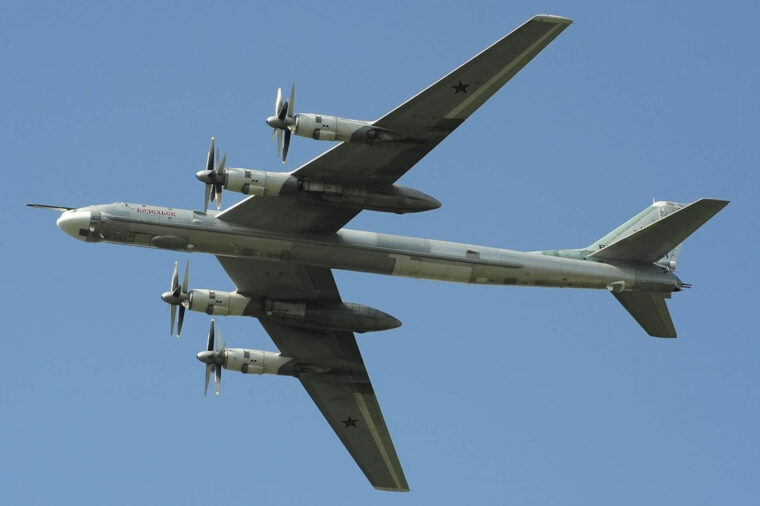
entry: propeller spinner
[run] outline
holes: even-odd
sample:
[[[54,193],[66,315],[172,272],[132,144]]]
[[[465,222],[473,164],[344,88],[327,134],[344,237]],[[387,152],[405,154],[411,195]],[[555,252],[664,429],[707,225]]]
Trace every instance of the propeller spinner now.
[[[292,130],[295,126],[295,119],[293,115],[294,105],[294,84],[292,86],[289,100],[282,102],[282,89],[278,88],[275,105],[275,115],[268,117],[266,121],[269,126],[273,127],[273,137],[277,136],[278,156],[282,156],[282,163],[285,163],[289,147]],[[283,131],[284,133],[284,149],[283,146]]]
[[[174,327],[177,307],[179,306],[179,318],[177,328],[177,336],[179,339],[184,318],[185,310],[185,305],[189,300],[188,286],[189,276],[189,262],[187,262],[182,287],[178,282],[178,262],[175,260],[174,268],[171,280],[170,290],[161,295],[162,300],[170,305],[171,311],[170,321],[171,320],[170,334],[174,334]]]

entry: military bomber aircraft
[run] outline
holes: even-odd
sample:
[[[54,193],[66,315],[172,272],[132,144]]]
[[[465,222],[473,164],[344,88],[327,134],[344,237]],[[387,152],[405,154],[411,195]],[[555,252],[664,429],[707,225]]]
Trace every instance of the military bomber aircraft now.
[[[394,183],[456,128],[565,29],[572,20],[538,14],[464,64],[376,121],[343,120],[327,115],[293,115],[294,91],[285,103],[279,91],[274,115],[266,120],[280,138],[285,131],[285,156],[291,133],[342,142],[292,172],[272,172],[226,167],[226,156],[220,161],[212,139],[205,168],[196,177],[207,185],[203,210],[185,210],[143,204],[117,203],[76,208],[29,204],[61,211],[57,227],[78,240],[214,254],[237,288],[234,292],[189,288],[187,267],[181,285],[176,262],[169,289],[161,298],[171,305],[171,333],[179,307],[178,337],[186,309],[214,315],[240,315],[257,317],[281,353],[218,346],[213,321],[205,350],[197,358],[206,365],[206,388],[213,372],[218,394],[222,368],[250,374],[277,374],[297,377],[373,486],[381,490],[405,491],[409,488],[353,334],[390,329],[402,323],[380,310],[342,300],[330,269],[342,269],[389,275],[474,284],[591,288],[611,291],[649,335],[663,337],[677,336],[664,300],[686,287],[673,272],[681,242],[729,202],[704,198],[690,204],[657,202],[586,248],[528,252],[343,229],[362,209],[405,214],[439,208],[440,202],[421,192]],[[242,193],[249,197],[220,212],[222,189]],[[217,211],[207,208],[216,199]]]

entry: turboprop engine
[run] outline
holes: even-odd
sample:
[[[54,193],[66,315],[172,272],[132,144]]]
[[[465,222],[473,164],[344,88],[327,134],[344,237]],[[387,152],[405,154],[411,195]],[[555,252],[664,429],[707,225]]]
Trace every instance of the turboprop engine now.
[[[277,136],[278,150],[278,157],[282,155],[282,162],[285,163],[289,147],[291,134],[318,140],[349,142],[358,142],[371,144],[376,142],[397,140],[397,136],[385,129],[373,125],[373,122],[350,119],[335,116],[307,113],[293,114],[294,106],[294,86],[293,84],[289,100],[282,101],[282,89],[278,88],[275,104],[275,114],[266,119],[267,124],[273,128],[273,136]],[[284,134],[284,150],[283,147],[283,132]]]
[[[211,374],[215,375],[215,393],[219,396],[222,369],[234,370],[247,374],[292,374],[292,370],[280,372],[282,367],[294,359],[285,357],[280,354],[258,350],[238,348],[227,348],[226,344],[219,348],[219,341],[221,341],[221,332],[216,340],[216,347],[214,346],[215,338],[215,323],[212,319],[207,341],[206,351],[199,352],[196,356],[198,360],[206,364],[204,396],[206,395]]]
[[[287,325],[362,333],[386,330],[399,327],[402,323],[392,316],[380,310],[359,304],[347,302],[292,301],[248,297],[236,292],[202,289],[188,290],[188,281],[189,263],[186,268],[183,284],[178,283],[178,264],[176,261],[169,290],[162,295],[162,299],[171,305],[171,332],[173,333],[176,307],[179,307],[179,323],[176,336],[180,335],[185,309],[208,314],[225,316],[232,315],[267,318]]]
[[[196,172],[196,178],[205,184],[204,213],[211,201],[216,200],[217,208],[221,207],[222,189],[253,196],[272,197],[283,195],[291,195],[300,200],[312,204],[343,208],[362,209],[401,214],[426,211],[439,208],[441,204],[438,200],[415,189],[397,185],[356,186],[315,181],[301,178],[286,172],[273,172],[240,168],[226,168],[226,154],[220,163],[214,163],[218,157],[212,136],[211,143],[207,156],[206,169]]]

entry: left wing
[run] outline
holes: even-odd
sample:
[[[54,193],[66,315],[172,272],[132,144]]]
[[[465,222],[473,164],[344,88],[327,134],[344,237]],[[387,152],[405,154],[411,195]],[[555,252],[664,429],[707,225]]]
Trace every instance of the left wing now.
[[[401,491],[409,490],[406,480],[365,367],[353,333],[286,325],[266,318],[259,318],[261,323],[283,355],[293,357],[297,363],[308,364],[307,370],[325,372],[300,372],[298,378],[336,434],[374,487],[382,490]],[[306,266],[301,264],[216,256],[219,261],[236,286],[239,293],[248,296],[290,301],[341,301],[331,270],[324,268]]]
[[[332,184],[366,187],[389,187],[443,140],[564,30],[572,21],[563,17],[540,15],[530,19],[497,42],[418,94],[376,121],[369,127],[388,132],[394,140],[341,143],[291,173],[300,179]],[[358,209],[338,208],[301,202],[295,195],[273,197],[249,197],[217,215],[218,219],[252,227],[275,229],[282,232],[334,232],[340,229],[358,213]]]

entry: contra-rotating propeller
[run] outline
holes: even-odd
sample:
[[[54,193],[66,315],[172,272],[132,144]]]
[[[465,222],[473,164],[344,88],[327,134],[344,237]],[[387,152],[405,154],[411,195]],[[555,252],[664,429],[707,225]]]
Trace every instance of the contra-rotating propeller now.
[[[161,295],[162,300],[170,305],[171,311],[171,321],[170,334],[174,334],[174,326],[177,306],[179,306],[179,318],[177,328],[177,337],[180,337],[185,311],[185,305],[189,300],[188,286],[189,276],[189,262],[187,262],[182,287],[178,282],[178,261],[175,262],[169,291],[165,292]]]
[[[227,154],[226,153],[219,164],[215,168],[215,140],[212,136],[210,147],[207,156],[207,161],[205,170],[197,171],[196,178],[202,182],[206,183],[204,203],[204,213],[206,213],[208,208],[209,203],[216,199],[218,210],[221,206],[221,199],[223,186],[226,182],[226,174],[225,170]],[[216,152],[216,159],[219,160],[219,152],[217,147]]]
[[[294,84],[292,86],[289,100],[282,102],[282,89],[278,88],[275,105],[275,115],[268,117],[266,121],[269,126],[273,127],[273,138],[276,134],[277,139],[278,153],[278,157],[282,155],[282,163],[285,163],[292,133],[291,128],[295,127],[295,119],[293,115],[294,105]],[[284,150],[283,147],[283,131],[284,133]]]
[[[196,355],[198,360],[206,364],[204,395],[207,395],[208,386],[211,373],[215,372],[215,393],[219,396],[222,370],[226,360],[226,344],[223,344],[220,350],[218,344],[221,340],[221,331],[218,332],[217,345],[215,349],[214,344],[214,319],[212,319],[207,341],[207,350],[200,352]]]

